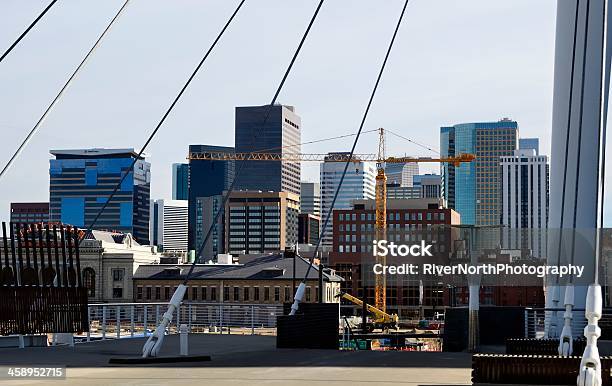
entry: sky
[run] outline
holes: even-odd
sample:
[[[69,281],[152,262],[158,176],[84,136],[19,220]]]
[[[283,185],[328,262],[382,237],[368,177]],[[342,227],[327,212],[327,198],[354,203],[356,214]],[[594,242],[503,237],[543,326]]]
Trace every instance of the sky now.
[[[552,0],[521,0],[501,1],[479,0],[411,0],[364,129],[384,127],[433,148],[439,148],[439,126],[476,121],[495,121],[507,116],[519,122],[520,137],[540,137],[541,154],[550,154],[556,1]],[[10,202],[48,201],[50,149],[105,147],[140,149],[233,10],[238,1],[220,0],[133,0],[0,184],[0,220],[8,220]],[[185,162],[189,143],[233,146],[235,106],[268,104],[317,5],[318,0],[248,0],[145,153],[152,165],[151,198],[171,198],[171,163]],[[404,1],[400,0],[327,0],[277,101],[294,107],[301,117],[303,142],[356,132]],[[1,64],[0,69],[0,164],[5,163],[122,4],[123,0],[102,1],[64,0],[57,3]],[[1,0],[0,5],[0,53],[6,49],[48,3],[36,0]],[[431,152],[395,137],[387,136],[387,155],[434,156]],[[352,137],[304,146],[302,152],[317,153],[350,150]],[[373,154],[378,150],[376,133],[363,134],[356,152]],[[316,163],[302,164],[302,180],[317,181],[319,167]],[[438,172],[438,164],[420,168],[425,172]]]

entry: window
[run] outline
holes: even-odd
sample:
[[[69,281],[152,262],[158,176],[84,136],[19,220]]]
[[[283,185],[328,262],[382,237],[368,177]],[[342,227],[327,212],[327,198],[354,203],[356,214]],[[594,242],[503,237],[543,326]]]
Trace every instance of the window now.
[[[113,288],[113,298],[122,298],[123,296],[123,288]],[[150,291],[150,286],[149,289]]]
[[[249,301],[250,289],[249,287],[244,287],[243,290],[243,301]]]
[[[211,300],[216,301],[217,301],[216,289],[218,288],[215,287],[211,287]]]
[[[83,270],[83,284],[86,289],[87,289],[87,293],[88,297],[94,297],[95,295],[95,271],[91,268],[88,267]]]
[[[280,287],[275,287],[274,290],[274,300],[275,302],[279,302],[280,300]]]
[[[229,287],[224,287],[223,290],[223,300],[225,301],[229,301],[230,298],[229,293]]]
[[[161,296],[161,288],[160,286],[156,286],[155,289],[155,298],[156,300],[160,300]]]
[[[258,287],[254,287],[254,301],[259,301],[260,299],[260,288]]]
[[[306,287],[306,301],[309,302],[311,301],[311,287]]]
[[[284,298],[285,302],[289,302],[290,300],[290,287],[286,286],[285,285],[284,292]]]
[[[201,287],[201,300],[207,300],[207,287]]]
[[[136,295],[137,300],[141,300],[143,296],[143,287],[141,286],[137,286],[137,297]]]
[[[165,300],[169,300],[170,298],[170,288],[171,287],[168,286],[164,287],[164,298]]]
[[[198,300],[198,287],[192,287],[192,300]]]
[[[269,301],[270,299],[270,288],[268,287],[264,287],[264,301]]]
[[[239,294],[240,288],[238,287],[233,287],[233,300],[235,301],[239,301]]]
[[[124,269],[112,269],[112,273],[113,281],[123,281],[124,275]]]
[[[146,298],[147,300],[151,300],[152,296],[152,288],[148,286],[147,288],[146,286]]]

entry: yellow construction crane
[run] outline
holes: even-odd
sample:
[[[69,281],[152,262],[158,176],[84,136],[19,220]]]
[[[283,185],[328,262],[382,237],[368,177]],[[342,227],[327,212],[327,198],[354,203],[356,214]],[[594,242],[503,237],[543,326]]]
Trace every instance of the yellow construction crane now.
[[[318,154],[314,153],[292,153],[288,150],[283,150],[292,146],[276,149],[271,149],[267,152],[234,153],[220,152],[190,152],[187,158],[190,160],[249,161],[308,162],[312,161],[317,162],[376,162],[377,168],[375,197],[376,209],[376,239],[381,240],[386,239],[386,182],[385,167],[387,163],[448,163],[458,166],[462,163],[472,162],[476,157],[472,154],[462,154],[452,157],[442,157],[438,158],[422,157],[417,158],[411,157],[387,157],[385,151],[385,129],[379,128],[379,145],[377,154],[354,154],[349,160],[349,154],[343,153]],[[384,313],[386,309],[386,278],[382,275],[376,275],[375,290],[375,307]],[[376,263],[384,264],[385,258],[378,255]]]
[[[391,329],[397,329],[399,321],[398,315],[394,314],[389,314],[383,311],[378,308],[366,303],[365,305],[368,312],[369,312],[374,316],[372,323],[361,327],[365,332],[371,332],[375,329],[380,329],[384,331]],[[360,299],[345,292],[341,292],[336,296],[345,299],[358,306],[363,308],[363,301]]]

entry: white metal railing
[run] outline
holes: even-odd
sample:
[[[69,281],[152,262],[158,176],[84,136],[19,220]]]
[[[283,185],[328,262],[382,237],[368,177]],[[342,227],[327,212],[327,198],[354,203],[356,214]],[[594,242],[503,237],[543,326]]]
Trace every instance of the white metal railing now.
[[[525,338],[543,338],[545,334],[545,328],[555,316],[557,321],[556,326],[557,335],[562,331],[564,321],[563,316],[566,308],[525,308]],[[583,329],[586,324],[586,320],[584,316],[584,308],[573,308],[572,335],[575,338],[583,337]],[[608,324],[612,317],[610,310],[604,310],[602,317],[602,323]]]
[[[191,332],[216,333],[261,334],[272,335],[276,334],[276,317],[283,314],[282,305],[250,304],[183,302],[175,313],[171,324],[167,329],[167,334],[178,333],[179,324],[186,324]],[[87,341],[98,339],[121,338],[139,336],[147,336],[156,328],[168,306],[167,303],[102,303],[88,305],[89,330],[79,339]]]

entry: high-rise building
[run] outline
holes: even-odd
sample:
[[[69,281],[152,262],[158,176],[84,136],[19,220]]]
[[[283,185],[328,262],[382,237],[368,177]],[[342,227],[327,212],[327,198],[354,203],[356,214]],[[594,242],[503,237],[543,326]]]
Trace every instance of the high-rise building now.
[[[320,230],[320,217],[312,214],[306,213],[300,213],[298,220],[298,243],[303,244],[310,244],[315,245],[318,243]]]
[[[235,167],[235,162],[231,160],[209,160],[191,159],[189,163],[189,195],[188,199],[189,213],[189,250],[193,250],[197,251],[200,247],[203,240],[196,242],[196,227],[202,224],[203,218],[198,216],[210,217],[211,213],[205,211],[200,214],[197,213],[198,198],[215,196],[223,194],[224,191],[228,190],[234,177]],[[229,147],[202,145],[189,145],[189,153],[202,152],[207,152],[234,153],[234,148]],[[205,235],[209,228],[202,230]],[[205,256],[212,258],[213,256]]]
[[[419,173],[419,167],[418,163],[412,162],[408,162],[406,163],[387,163],[385,169],[385,173],[387,177],[387,184],[399,185],[401,187],[413,187],[413,176],[418,175]]]
[[[151,238],[151,244],[156,246],[165,252],[186,252],[188,249],[188,200],[165,200],[161,199],[152,201],[152,211],[150,232]]]
[[[21,203],[10,203],[10,221],[16,223],[47,223],[49,220],[49,202],[23,202]]]
[[[377,172],[375,165],[369,162],[353,162],[349,167],[333,209],[351,209],[352,201],[356,199],[373,199],[375,196],[375,180]],[[320,166],[321,202],[321,220],[323,224],[328,213],[335,193],[338,188],[339,184],[344,168],[344,163],[340,162],[322,162]],[[322,244],[330,246],[332,242],[331,238],[332,236],[333,216],[332,216],[323,236]],[[347,155],[351,154],[347,152],[345,153],[329,153],[330,156]]]
[[[413,178],[413,186],[419,190],[421,198],[441,198],[441,189],[442,179],[440,175],[434,174],[424,174],[422,175],[415,175]]]
[[[535,150],[535,156],[539,155],[539,138],[520,138],[519,141],[519,149],[522,150],[532,149]]]
[[[501,220],[501,180],[500,157],[511,156],[517,148],[518,122],[505,118],[497,122],[464,123],[441,128],[441,157],[455,156],[464,153],[476,154],[476,158],[473,162],[463,163],[459,166],[446,163],[442,165],[442,194],[449,207],[460,213],[462,223],[468,225],[499,225]]]
[[[311,214],[316,216],[320,216],[320,208],[321,204],[320,199],[320,184],[316,182],[301,182],[300,205],[300,212],[306,214]]]
[[[230,193],[225,212],[226,252],[231,253],[244,253],[249,254],[275,252],[282,251],[287,247],[295,245],[298,241],[298,230],[299,196],[292,193],[285,192],[235,191]]]
[[[421,198],[421,191],[420,187],[412,186],[408,187],[404,186],[401,186],[397,184],[387,184],[386,189],[386,193],[387,199],[410,199]]]
[[[277,105],[265,105],[260,106],[236,107],[235,120],[235,145],[237,153],[254,152],[281,153],[300,153],[301,133],[301,119],[295,112],[293,106]],[[236,165],[240,171],[237,176],[236,189],[241,190],[288,192],[300,195],[300,162],[256,161],[238,161]]]
[[[174,163],[172,166],[172,200],[188,200],[189,192],[189,164],[179,163]]]
[[[549,175],[548,156],[538,155],[535,149],[529,148],[515,151],[513,156],[501,158],[502,177],[501,182],[502,224],[506,226],[504,230],[504,244],[513,249],[530,249],[534,257],[546,257],[546,231],[548,219],[549,201]]]
[[[79,227],[90,227],[99,211],[108,199],[115,187],[127,173],[116,193],[94,225],[94,229],[119,231],[125,233],[131,233],[140,245],[149,245],[150,187],[150,165],[132,149],[79,149],[75,150],[51,150],[51,154],[56,157],[50,161],[50,221],[68,224]],[[137,159],[133,170],[128,170],[135,159]]]
[[[223,194],[206,197],[198,197],[196,200],[196,211],[195,236],[196,254],[202,249],[202,252],[198,254],[204,261],[215,260],[216,255],[225,253],[225,216],[220,216],[212,229],[212,233],[205,245],[203,247],[204,240],[217,214],[220,210],[223,199]]]

